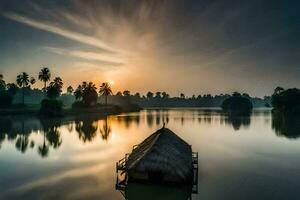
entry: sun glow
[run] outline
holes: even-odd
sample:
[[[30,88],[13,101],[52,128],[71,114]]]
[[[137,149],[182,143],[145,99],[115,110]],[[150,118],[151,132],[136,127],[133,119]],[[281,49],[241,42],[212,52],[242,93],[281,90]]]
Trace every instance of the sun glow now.
[[[110,80],[109,83],[110,85],[114,85],[116,83],[112,80]]]

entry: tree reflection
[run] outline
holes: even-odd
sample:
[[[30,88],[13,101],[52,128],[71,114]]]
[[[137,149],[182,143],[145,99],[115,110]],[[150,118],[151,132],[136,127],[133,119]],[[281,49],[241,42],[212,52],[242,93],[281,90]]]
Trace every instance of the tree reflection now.
[[[43,144],[38,146],[38,154],[43,158],[47,157],[49,153],[49,147],[50,146],[46,145],[46,134],[44,131],[43,136]]]
[[[274,111],[273,113],[272,111],[272,126],[273,130],[275,130],[276,135],[281,136],[283,136],[290,139],[296,139],[300,137],[300,116],[298,115],[294,115],[288,114],[281,112]]]
[[[11,130],[12,124],[11,120],[7,119],[0,119],[0,147],[1,149],[1,145],[4,140],[5,140],[6,136]]]
[[[146,117],[147,125],[150,127],[154,126],[153,125],[153,120],[154,122],[153,118],[153,114],[151,110],[147,110]]]
[[[106,117],[103,124],[102,128],[100,128],[100,133],[102,137],[103,140],[107,141],[111,132],[111,127],[108,123],[108,118],[106,115]]]
[[[239,130],[242,126],[248,128],[250,126],[251,120],[251,114],[249,111],[249,113],[237,114],[226,114],[225,123],[230,124],[231,124],[234,130]]]
[[[53,147],[53,149],[57,149],[62,143],[61,132],[60,134],[59,128],[61,125],[62,124],[61,119],[42,119],[40,120],[43,130],[43,144],[39,145],[38,148],[38,154],[43,158],[47,157],[49,155],[50,147]],[[33,145],[34,147],[34,142]]]
[[[84,143],[87,142],[91,142],[95,137],[97,133],[98,125],[97,120],[94,120],[90,118],[86,118],[81,121],[77,120],[75,122],[75,129],[77,132],[79,136],[79,139],[83,141]]]
[[[21,133],[19,133],[17,138],[15,146],[17,150],[18,150],[23,153],[25,153],[28,147],[29,142],[29,138],[28,138],[31,132],[26,131],[25,133],[25,123],[23,118],[21,121]]]

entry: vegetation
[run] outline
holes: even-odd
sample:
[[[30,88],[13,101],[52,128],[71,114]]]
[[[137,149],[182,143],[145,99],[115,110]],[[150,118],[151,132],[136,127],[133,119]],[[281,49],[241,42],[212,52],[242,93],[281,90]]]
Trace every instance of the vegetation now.
[[[61,101],[54,99],[43,99],[41,103],[40,113],[41,115],[45,115],[51,117],[57,117],[62,116],[63,107],[63,103]]]
[[[18,86],[22,88],[22,103],[24,107],[25,103],[25,88],[30,87],[30,83],[32,86],[35,82],[35,79],[33,77],[29,78],[29,76],[26,72],[22,72],[22,73],[18,75],[16,81]]]
[[[283,88],[279,87],[277,87],[274,91],[273,95],[272,96],[272,105],[274,109],[274,110],[290,114],[300,114],[300,90],[296,88],[293,88],[285,90]]]
[[[112,91],[111,87],[109,83],[105,82],[106,83],[102,83],[101,87],[100,85],[100,89],[99,93],[100,95],[104,95],[105,97],[105,103],[107,106],[107,97],[108,95],[112,95]]]
[[[250,100],[243,95],[242,95],[239,93],[235,92],[232,96],[224,100],[221,107],[222,107],[222,109],[233,114],[249,114],[251,111],[253,107],[253,106]]]
[[[77,88],[74,93],[76,100],[79,100],[83,103],[76,103],[72,106],[77,105],[77,106],[82,105],[86,107],[89,107],[93,105],[96,105],[98,97],[97,90],[97,89],[94,83],[90,82],[89,83],[85,82],[83,82],[81,86],[80,84]]]
[[[0,74],[0,107],[2,108],[6,108],[11,106],[12,105],[13,97],[16,94],[17,90],[17,86],[14,84],[6,84],[4,80],[3,81],[3,76],[4,75]]]
[[[272,126],[275,131],[277,135],[282,136],[293,139],[299,138],[300,134],[299,129],[300,131],[300,90],[296,88],[285,89],[281,87],[277,87],[274,91],[272,98],[272,104],[273,108],[272,113]]]
[[[74,90],[72,86],[68,86],[66,91],[63,95],[63,82],[60,77],[56,77],[50,83],[51,73],[49,68],[43,67],[38,74],[38,79],[44,83],[44,87],[41,89],[36,88],[32,89],[31,87],[35,82],[34,77],[30,78],[28,74],[24,72],[17,76],[16,84],[14,83],[8,83],[7,85],[3,79],[3,75],[0,76],[0,106],[7,108],[13,104],[15,111],[11,112],[6,109],[1,109],[0,113],[18,113],[22,112],[31,113],[41,108],[40,113],[47,109],[41,107],[44,100],[43,105],[54,105],[53,101],[44,101],[45,97],[46,96],[48,100],[53,100],[62,101],[63,103],[56,102],[57,106],[62,104],[69,108],[72,106],[74,108],[92,108],[99,107],[95,110],[103,111],[102,104],[108,107],[108,101],[110,105],[118,105],[124,111],[135,111],[140,110],[140,107],[222,107],[228,111],[230,107],[233,111],[235,104],[238,110],[251,110],[251,102],[254,107],[269,107],[271,104],[271,97],[258,98],[256,97],[251,97],[247,94],[234,93],[233,95],[226,94],[214,95],[209,94],[201,95],[193,95],[189,97],[182,93],[178,96],[172,97],[164,91],[153,92],[149,91],[144,95],[140,93],[132,93],[128,90],[116,92],[114,96],[110,84],[106,82],[101,84],[98,93],[96,85],[92,82],[84,82],[81,84]],[[276,96],[272,105],[277,105],[277,96],[284,91],[282,88],[277,88],[276,92]],[[23,105],[30,106],[38,109],[30,111],[16,106],[18,104]],[[240,98],[239,104],[234,103],[232,104],[227,102],[238,100]],[[108,110],[118,110],[116,107],[112,109],[112,106]]]
[[[44,69],[43,67],[39,73],[38,78],[39,80],[44,82],[44,88],[42,89],[46,90],[47,86],[47,82],[50,81],[51,75],[49,68],[44,67]]]

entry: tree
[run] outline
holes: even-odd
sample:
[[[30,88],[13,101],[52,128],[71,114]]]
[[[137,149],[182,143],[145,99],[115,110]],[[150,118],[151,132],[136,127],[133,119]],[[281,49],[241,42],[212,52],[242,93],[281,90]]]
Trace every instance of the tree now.
[[[128,97],[130,96],[130,91],[126,90],[124,91],[123,92],[123,96]]]
[[[62,92],[63,82],[61,78],[60,77],[56,77],[49,85],[46,90],[47,94],[47,97],[51,99],[55,99],[60,96]]]
[[[92,82],[86,83],[88,82],[83,82],[81,86],[80,84],[75,91],[74,93],[76,100],[81,99],[85,106],[90,106],[97,103],[98,94],[97,93],[97,89],[94,83]]]
[[[67,93],[70,95],[72,95],[74,91],[73,87],[71,86],[70,85],[67,89]]]
[[[185,97],[186,96],[182,93],[180,93],[180,98],[184,99]]]
[[[155,98],[156,98],[160,99],[161,97],[161,92],[156,92],[156,94]]]
[[[119,90],[116,94],[116,96],[120,96],[121,98],[122,94]]]
[[[138,92],[136,93],[135,94],[134,96],[138,99],[141,98],[140,93]]]
[[[224,100],[221,105],[222,109],[230,114],[235,115],[241,115],[246,116],[250,115],[250,113],[253,107],[252,103],[248,98],[244,97],[239,93],[235,92],[232,96]]]
[[[34,77],[31,77],[29,81],[31,85],[33,85],[37,82],[36,81]]]
[[[154,98],[153,97],[153,93],[149,91],[149,93],[148,91],[146,95],[148,99]]]
[[[284,88],[278,86],[278,87],[275,88],[274,93],[274,94],[278,94],[282,92],[283,90],[284,92]]]
[[[44,68],[43,67],[39,73],[38,79],[44,82],[44,90],[46,90],[47,86],[47,82],[50,81],[51,75],[49,68],[45,67]]]
[[[107,82],[103,83],[102,84],[100,87],[99,93],[100,95],[104,95],[105,97],[105,103],[107,106],[107,97],[108,95],[112,95],[112,90],[110,84]]]
[[[74,92],[75,99],[78,100],[82,98],[82,94],[83,92],[82,87],[80,84]]]
[[[18,87],[15,83],[8,83],[7,86],[7,92],[10,93],[8,94],[12,96],[16,95],[17,92],[19,88]]]
[[[4,80],[3,81],[3,76],[4,75],[0,74],[0,92],[5,90],[6,88],[6,84]]]
[[[16,81],[18,86],[22,88],[22,102],[24,106],[25,104],[25,88],[29,86],[32,82],[34,84],[33,78],[32,77],[30,81],[29,76],[26,72],[22,72],[22,73],[18,75]]]
[[[164,99],[168,99],[169,98],[169,94],[165,93],[167,92],[162,92],[162,98]]]
[[[273,106],[275,110],[281,111],[285,113],[289,113],[300,114],[300,90],[296,88],[292,88],[284,90],[280,89],[281,90],[276,90],[279,88],[276,88],[273,95],[272,96],[272,106]]]

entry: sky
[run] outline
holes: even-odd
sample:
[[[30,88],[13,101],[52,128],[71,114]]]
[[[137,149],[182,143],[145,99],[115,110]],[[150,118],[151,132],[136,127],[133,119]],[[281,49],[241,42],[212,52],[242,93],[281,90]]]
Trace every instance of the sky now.
[[[4,75],[6,82],[14,82],[17,75],[24,71],[37,78],[37,74],[42,67],[50,68],[53,78],[59,76],[63,79],[65,88],[70,85],[75,87],[83,81],[93,81],[98,86],[105,81],[111,82],[114,92],[128,90],[132,92],[165,91],[174,96],[184,93],[188,96],[209,93],[213,94],[228,93],[235,91],[246,92],[254,96],[270,95],[276,86],[287,88],[300,86],[300,14],[299,10],[300,2],[295,0],[149,0],[0,0],[0,74]],[[35,87],[42,87],[42,83],[38,82]]]

